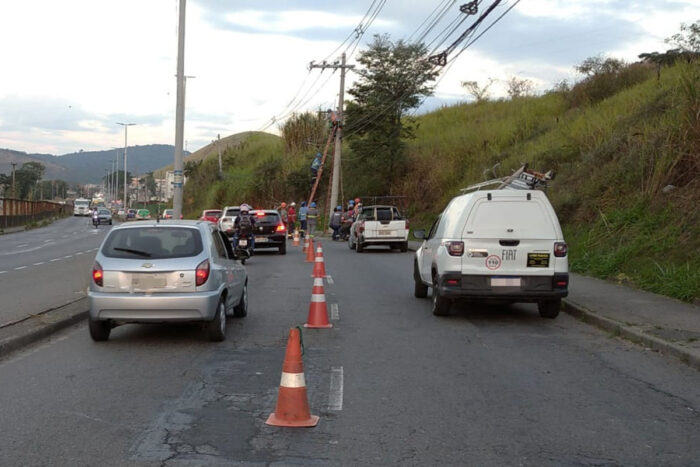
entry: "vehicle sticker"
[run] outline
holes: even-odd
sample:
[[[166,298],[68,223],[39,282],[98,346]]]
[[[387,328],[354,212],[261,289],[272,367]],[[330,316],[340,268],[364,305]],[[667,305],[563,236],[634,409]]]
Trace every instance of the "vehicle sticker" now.
[[[549,263],[550,253],[528,253],[527,267],[532,267],[549,268]]]
[[[491,255],[486,258],[485,263],[486,267],[490,270],[496,270],[500,268],[501,264],[501,258],[497,255]]]
[[[518,250],[512,249],[505,249],[501,251],[503,252],[502,253],[501,257],[503,261],[515,261],[516,259],[516,251]]]

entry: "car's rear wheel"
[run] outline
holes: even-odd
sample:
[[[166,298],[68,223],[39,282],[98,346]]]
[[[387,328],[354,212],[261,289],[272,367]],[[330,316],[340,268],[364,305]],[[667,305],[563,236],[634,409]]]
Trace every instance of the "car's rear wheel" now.
[[[408,241],[404,241],[406,242],[401,243],[400,247],[400,251],[403,252],[407,252],[408,250]]]
[[[360,239],[358,238],[356,242],[356,244],[355,248],[357,253],[359,253],[363,252],[364,248],[364,247]]]
[[[88,317],[89,330],[91,338],[95,341],[105,341],[109,338],[111,331],[112,326],[110,320],[95,320],[90,317]]]
[[[553,319],[557,317],[560,311],[561,305],[561,299],[555,299],[553,300],[543,300],[538,302],[538,308],[540,316],[543,318]]]
[[[352,236],[350,234],[348,237],[348,246],[351,250],[355,249],[355,245],[352,240]]]
[[[248,302],[247,285],[247,281],[244,285],[243,290],[240,301],[234,308],[234,317],[241,318],[247,315]]]
[[[280,245],[278,250],[280,255],[285,255],[286,253],[286,241],[282,241],[284,242]]]
[[[448,315],[451,304],[449,300],[441,296],[440,296],[437,278],[436,276],[433,281],[432,294],[432,311],[434,315],[439,316],[444,316]]]
[[[428,287],[421,281],[418,269],[417,262],[414,262],[414,296],[417,298],[427,298]]]
[[[207,327],[210,341],[219,342],[225,340],[226,321],[225,302],[222,296],[219,302],[217,309],[216,314],[213,320],[208,323]]]

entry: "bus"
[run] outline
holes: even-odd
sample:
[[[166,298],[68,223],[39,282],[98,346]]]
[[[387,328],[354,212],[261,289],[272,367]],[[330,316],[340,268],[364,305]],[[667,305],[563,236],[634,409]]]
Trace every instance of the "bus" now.
[[[90,200],[83,198],[79,198],[74,201],[74,216],[90,216]]]

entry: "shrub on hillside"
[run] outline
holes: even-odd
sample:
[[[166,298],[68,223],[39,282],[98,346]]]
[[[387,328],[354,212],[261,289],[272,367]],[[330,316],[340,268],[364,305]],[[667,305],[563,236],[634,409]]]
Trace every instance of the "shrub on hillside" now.
[[[591,70],[586,78],[574,85],[568,95],[570,107],[579,107],[596,103],[608,98],[621,91],[647,80],[654,75],[654,66],[647,63],[636,63],[622,66],[619,61],[615,65],[601,66],[592,69],[580,66],[576,70]]]

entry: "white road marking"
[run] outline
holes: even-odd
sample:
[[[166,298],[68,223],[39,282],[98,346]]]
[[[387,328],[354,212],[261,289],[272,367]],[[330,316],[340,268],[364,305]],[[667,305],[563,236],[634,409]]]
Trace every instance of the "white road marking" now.
[[[8,271],[0,271],[0,274],[3,274],[7,272]]]
[[[336,321],[340,319],[339,315],[339,311],[338,304],[334,303],[330,305],[331,309],[330,312],[331,316],[331,320],[336,320]]]
[[[50,262],[54,262],[59,261],[62,259],[60,258],[53,258],[55,259],[51,259]]]
[[[35,266],[39,266],[45,264],[44,262],[40,262],[32,264]]]
[[[21,270],[27,268],[27,266],[22,266],[14,268],[16,270]]]
[[[43,242],[47,243],[52,242],[55,240],[51,239],[46,240]]]
[[[84,253],[89,253],[93,250],[85,250]]]
[[[75,253],[75,255],[81,255],[84,253],[82,252],[79,252]]]
[[[335,284],[334,283],[334,281],[331,275],[327,275],[326,278],[327,281],[329,285]]]
[[[67,255],[62,258],[68,259],[66,258],[70,258],[73,256],[71,255]]]
[[[331,368],[330,383],[329,399],[328,410],[341,411],[343,406],[343,384],[344,386],[343,367],[340,367],[335,367]]]
[[[30,245],[26,244],[20,244],[22,245],[18,245],[17,248],[22,248]]]

